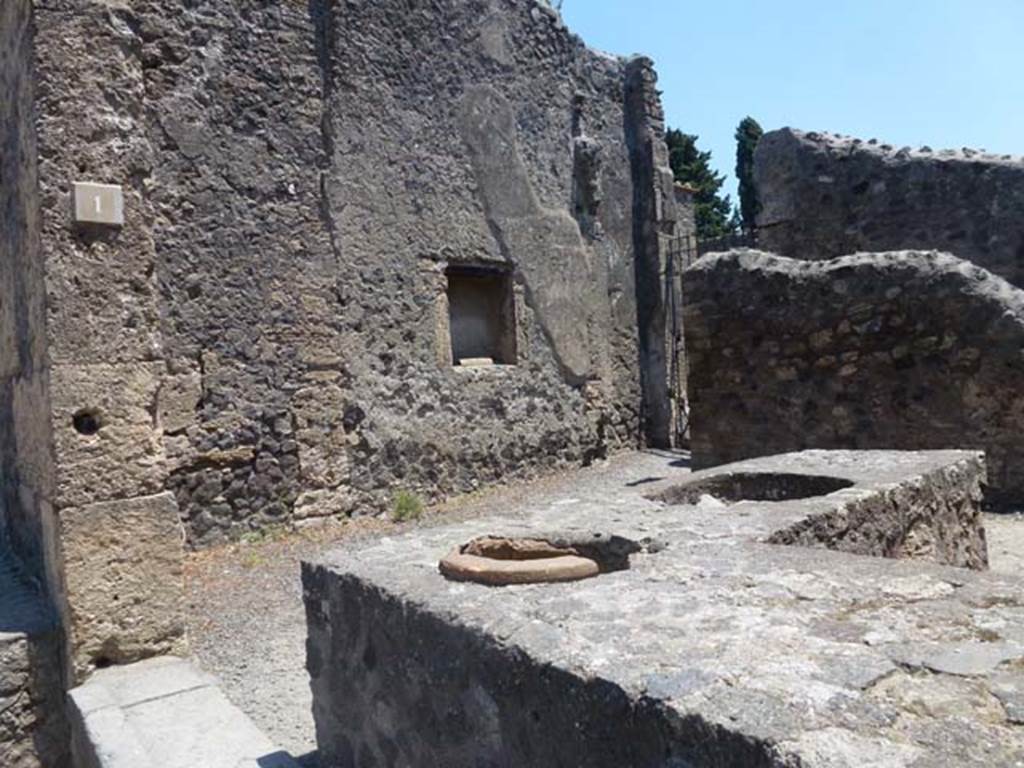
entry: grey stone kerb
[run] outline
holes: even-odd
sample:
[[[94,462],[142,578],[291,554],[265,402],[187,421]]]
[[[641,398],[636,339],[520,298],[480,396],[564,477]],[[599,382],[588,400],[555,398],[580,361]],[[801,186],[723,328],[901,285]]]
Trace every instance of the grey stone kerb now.
[[[171,657],[160,657],[130,665],[99,670],[87,683],[69,692],[76,768],[297,768],[297,764],[285,753],[277,749],[240,710],[230,703],[213,678],[185,660]]]
[[[1024,760],[1020,665],[1024,659],[1024,610],[1016,580],[927,562],[866,557],[821,548],[838,544],[826,536],[801,540],[812,547],[769,544],[781,532],[832,531],[852,549],[876,550],[876,540],[890,540],[893,556],[935,558],[937,550],[917,549],[904,519],[922,512],[961,526],[957,531],[938,525],[934,541],[964,536],[985,555],[976,517],[983,466],[979,454],[966,452],[837,451],[796,454],[744,462],[691,476],[660,460],[657,484],[642,476],[614,486],[598,478],[579,498],[550,504],[516,520],[496,518],[427,529],[303,565],[309,634],[308,660],[321,758],[333,767],[373,764],[660,766],[992,766]],[[447,581],[437,573],[437,560],[452,546],[483,534],[541,536],[553,534],[613,533],[646,544],[628,568],[575,583],[494,588]],[[737,496],[801,496],[807,475],[834,479],[847,486],[818,497],[777,501],[734,501]],[[697,504],[668,505],[648,497],[670,498],[681,481],[701,483]],[[802,476],[804,480],[762,484],[736,480],[737,476]],[[874,500],[877,514],[857,518],[855,509]]]

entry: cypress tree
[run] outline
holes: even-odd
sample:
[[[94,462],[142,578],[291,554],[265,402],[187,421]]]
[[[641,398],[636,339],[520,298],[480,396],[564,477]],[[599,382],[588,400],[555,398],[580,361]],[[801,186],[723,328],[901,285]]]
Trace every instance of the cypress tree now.
[[[748,116],[742,120],[736,130],[735,137],[737,142],[736,173],[739,184],[738,191],[740,202],[740,218],[744,232],[752,232],[756,226],[756,219],[760,206],[753,180],[753,165],[754,151],[764,131],[756,120]]]

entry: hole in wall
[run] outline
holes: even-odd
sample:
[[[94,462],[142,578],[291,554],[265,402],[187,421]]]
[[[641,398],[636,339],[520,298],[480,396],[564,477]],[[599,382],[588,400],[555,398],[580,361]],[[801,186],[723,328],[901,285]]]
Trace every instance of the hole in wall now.
[[[342,422],[343,428],[346,433],[350,433],[361,425],[365,419],[366,415],[364,410],[357,405],[349,405],[344,408]]]
[[[790,473],[729,473],[715,476],[689,483],[673,486],[647,498],[673,505],[691,505],[699,503],[702,496],[711,496],[727,504],[743,501],[760,501],[773,502],[811,498],[821,496],[852,487],[855,483],[847,479],[827,476]]]
[[[81,409],[74,414],[72,418],[73,428],[80,434],[86,436],[96,435],[102,426],[101,418],[98,411],[94,409]]]

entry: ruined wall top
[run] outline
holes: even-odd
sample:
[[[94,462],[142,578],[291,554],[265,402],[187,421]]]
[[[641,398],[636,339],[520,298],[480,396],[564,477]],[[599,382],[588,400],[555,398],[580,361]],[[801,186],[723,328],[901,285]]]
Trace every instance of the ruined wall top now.
[[[939,249],[979,264],[1019,286],[1024,285],[1024,233],[1018,223],[1024,215],[1024,158],[964,148],[960,150],[900,147],[871,140],[785,128],[764,135],[755,153],[754,179],[762,209],[758,217],[759,245],[767,250],[800,259],[827,259],[858,251]]]
[[[859,152],[876,157],[887,163],[903,163],[914,160],[932,160],[940,162],[954,162],[958,161],[981,162],[1024,166],[1024,155],[1002,154],[989,152],[983,149],[965,147],[958,149],[947,148],[937,149],[924,145],[917,147],[892,145],[875,138],[865,140],[857,137],[825,131],[805,131],[789,127],[785,127],[765,134],[758,146],[769,146],[775,142],[796,141],[816,151],[837,155]]]

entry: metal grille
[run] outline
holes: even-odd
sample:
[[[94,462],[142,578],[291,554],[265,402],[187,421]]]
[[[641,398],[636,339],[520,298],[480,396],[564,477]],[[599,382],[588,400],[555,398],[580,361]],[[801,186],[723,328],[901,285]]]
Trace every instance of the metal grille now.
[[[672,413],[672,438],[675,447],[688,445],[689,411],[686,391],[685,346],[682,319],[684,299],[682,273],[703,255],[737,248],[756,247],[757,241],[756,232],[751,231],[709,240],[699,240],[693,235],[681,235],[671,238],[668,244],[665,271],[665,304],[668,316],[669,391]]]

